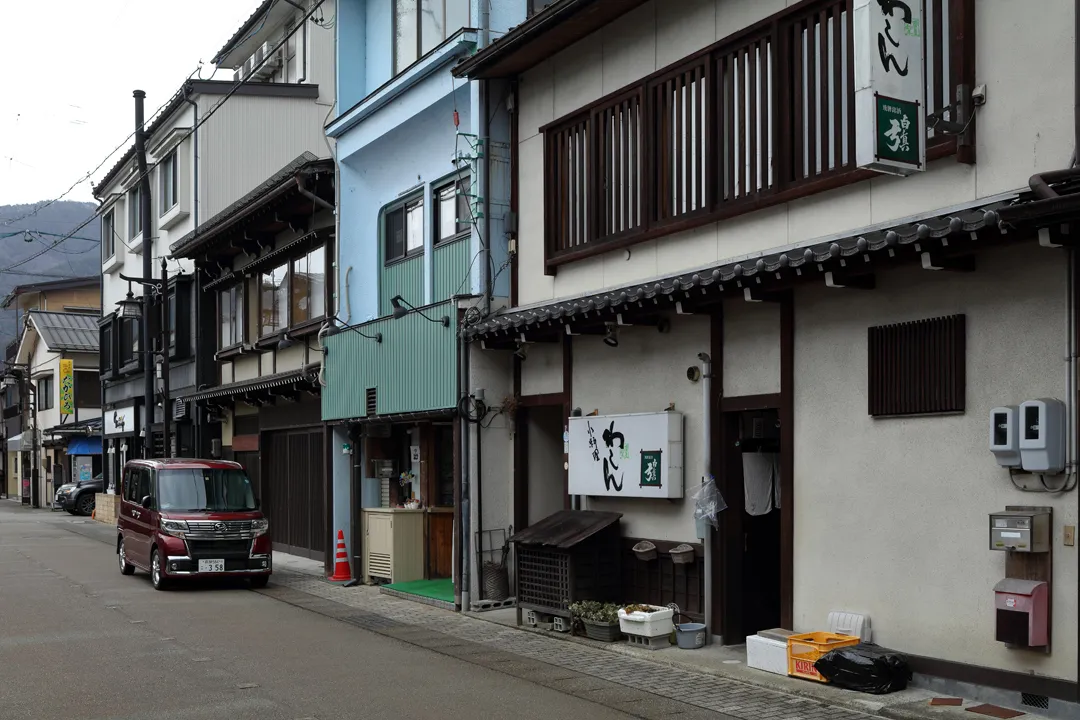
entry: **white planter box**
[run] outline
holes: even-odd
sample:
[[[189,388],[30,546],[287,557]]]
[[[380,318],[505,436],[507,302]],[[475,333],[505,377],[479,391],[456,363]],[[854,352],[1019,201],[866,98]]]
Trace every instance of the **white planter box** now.
[[[746,637],[747,663],[749,667],[780,675],[787,676],[787,642],[755,635]]]
[[[621,607],[618,612],[620,628],[623,633],[645,637],[655,637],[669,635],[674,629],[672,620],[674,613],[672,609],[652,606],[656,609],[651,612],[636,611],[628,614]]]

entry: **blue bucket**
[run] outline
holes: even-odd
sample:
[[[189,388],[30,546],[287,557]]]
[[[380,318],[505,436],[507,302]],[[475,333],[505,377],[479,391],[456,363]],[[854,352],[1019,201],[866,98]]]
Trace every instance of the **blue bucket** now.
[[[699,649],[705,645],[706,631],[706,625],[702,623],[689,622],[685,623],[675,624],[677,646],[681,649]]]

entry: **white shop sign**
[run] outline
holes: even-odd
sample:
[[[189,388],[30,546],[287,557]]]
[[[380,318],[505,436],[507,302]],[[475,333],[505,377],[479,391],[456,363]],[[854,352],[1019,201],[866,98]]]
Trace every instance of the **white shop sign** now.
[[[854,0],[853,6],[856,136],[856,163],[859,167],[896,175],[909,175],[926,170],[926,109],[924,66],[924,27],[923,0]]]
[[[659,498],[682,498],[684,494],[683,471],[683,415],[676,412],[647,413],[569,418],[569,491],[570,495]]]

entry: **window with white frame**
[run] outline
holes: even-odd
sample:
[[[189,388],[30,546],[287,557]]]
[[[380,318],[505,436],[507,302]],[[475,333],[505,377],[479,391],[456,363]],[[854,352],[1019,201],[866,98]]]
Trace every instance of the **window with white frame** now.
[[[435,204],[435,215],[433,225],[435,233],[434,243],[437,244],[458,238],[469,231],[471,224],[471,210],[469,206],[470,179],[465,177],[438,188],[434,190]]]
[[[422,252],[424,235],[423,198],[420,197],[391,208],[384,213],[384,238],[385,242],[384,261],[388,263]]]
[[[111,209],[102,216],[101,225],[101,246],[102,262],[104,263],[114,256],[115,252],[115,209]]]
[[[51,375],[39,378],[36,382],[36,397],[37,407],[38,411],[51,409],[55,406],[53,377]]]
[[[394,73],[398,73],[429,52],[460,29],[469,25],[469,0],[394,0]]]
[[[129,238],[133,239],[141,234],[142,230],[141,201],[140,203],[141,193],[140,186],[136,185],[128,194]]]
[[[160,214],[163,215],[176,205],[178,200],[178,164],[176,150],[174,149],[159,163],[160,209]]]
[[[243,282],[219,292],[220,349],[225,349],[244,343],[244,287]]]

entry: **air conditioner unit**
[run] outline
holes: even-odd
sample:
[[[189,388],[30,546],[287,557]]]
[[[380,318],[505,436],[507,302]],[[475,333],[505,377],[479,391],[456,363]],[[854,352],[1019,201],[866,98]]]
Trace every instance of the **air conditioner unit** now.
[[[252,72],[254,65],[253,58],[249,58],[243,63],[242,77],[247,78]]]
[[[266,47],[265,43],[258,47],[255,52],[253,57],[253,61],[256,66],[260,65],[265,57],[266,53]]]
[[[257,61],[262,61],[262,65],[256,69],[253,78],[262,81],[269,79],[282,67],[284,60],[283,53],[283,49],[273,50],[273,47],[267,43],[264,43],[255,54]]]
[[[234,70],[233,79],[234,82],[240,82],[244,76],[241,70]]]

